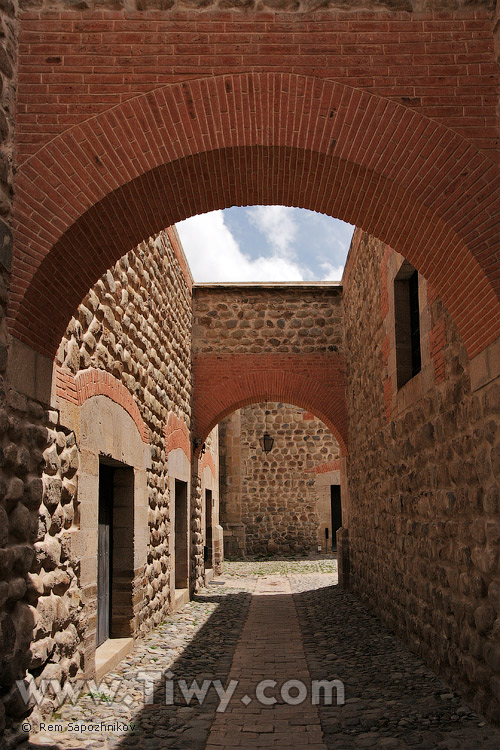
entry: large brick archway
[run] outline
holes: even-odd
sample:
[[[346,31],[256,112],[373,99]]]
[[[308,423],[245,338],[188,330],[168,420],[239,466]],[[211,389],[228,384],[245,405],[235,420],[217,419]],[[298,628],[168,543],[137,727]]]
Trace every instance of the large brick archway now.
[[[500,171],[490,158],[454,131],[396,102],[337,82],[288,73],[244,73],[186,81],[157,88],[111,108],[57,135],[21,163],[16,184],[15,221],[15,250],[10,321],[12,334],[50,356],[55,352],[66,323],[89,287],[117,258],[147,236],[190,215],[232,205],[277,203],[305,207],[351,221],[398,250],[432,282],[453,315],[471,357],[500,335],[498,254],[500,243],[498,233]]]

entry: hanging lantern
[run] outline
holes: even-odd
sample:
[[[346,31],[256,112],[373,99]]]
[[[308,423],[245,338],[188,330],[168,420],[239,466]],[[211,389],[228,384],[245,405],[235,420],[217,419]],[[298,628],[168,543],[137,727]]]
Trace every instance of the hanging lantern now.
[[[259,443],[261,447],[265,454],[267,454],[272,450],[274,443],[274,438],[271,437],[268,431],[267,424],[267,415],[270,413],[267,409],[267,403],[266,401],[265,420],[265,431],[263,436],[259,439]]]
[[[274,442],[274,437],[273,439],[267,431],[263,435],[259,440],[259,442],[263,451],[267,454],[272,450]]]

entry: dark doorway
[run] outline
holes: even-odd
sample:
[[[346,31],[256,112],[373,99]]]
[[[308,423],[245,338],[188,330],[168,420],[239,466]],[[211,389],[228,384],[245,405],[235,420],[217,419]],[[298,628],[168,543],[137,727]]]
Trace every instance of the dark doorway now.
[[[188,588],[188,502],[187,483],[179,480],[175,480],[175,589],[182,589]]]
[[[211,569],[213,565],[213,553],[212,530],[212,515],[213,501],[212,490],[205,490],[205,541],[204,554],[205,568]]]
[[[341,493],[340,485],[331,485],[331,508],[332,530],[332,550],[336,550],[336,531],[342,527]]]
[[[114,468],[101,463],[99,467],[99,497],[98,520],[98,562],[97,585],[97,632],[96,641],[98,646],[110,637],[112,580],[113,568],[112,562],[113,540],[113,506]]]
[[[98,539],[97,582],[97,622],[96,645],[99,646],[106,640],[113,637],[128,637],[134,633],[134,619],[132,589],[134,573],[133,566],[134,510],[134,472],[132,468],[108,459],[102,459],[99,464]]]

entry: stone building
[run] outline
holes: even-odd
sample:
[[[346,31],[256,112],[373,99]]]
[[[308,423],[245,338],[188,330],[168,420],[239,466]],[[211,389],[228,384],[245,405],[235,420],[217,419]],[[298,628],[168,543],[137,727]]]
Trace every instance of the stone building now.
[[[500,411],[499,350],[494,348],[471,362],[456,327],[434,286],[418,273],[401,256],[360,230],[356,229],[343,278],[348,409],[351,416],[348,466],[349,506],[346,526],[349,530],[351,586],[391,628],[402,634],[412,648],[462,692],[479,710],[498,721],[499,679],[499,585],[500,519],[499,510],[500,445],[498,432]],[[411,350],[410,297],[416,301],[418,357]]]
[[[34,400],[18,395],[14,406],[22,418],[14,423],[7,421],[4,430],[12,475],[10,494],[29,492],[29,500],[7,499],[8,525],[18,543],[34,541],[34,554],[27,578],[15,576],[16,558],[5,557],[3,564],[13,568],[8,597],[25,598],[35,615],[28,671],[39,679],[64,679],[80,675],[100,677],[131,649],[135,638],[160,622],[164,616],[187,601],[194,588],[222,568],[222,530],[218,523],[218,451],[217,428],[206,437],[204,455],[197,464],[197,476],[192,475],[192,442],[188,427],[190,416],[191,278],[176,232],[172,228],[125,255],[89,292],[69,323],[53,364],[51,410],[34,412]],[[33,381],[25,380],[25,391],[44,387],[34,362]],[[50,698],[39,709],[46,715],[53,707]],[[14,425],[22,442],[18,448],[12,441]],[[4,668],[18,655],[14,652],[6,657]],[[20,700],[14,691],[6,700]],[[42,466],[41,480],[33,475]],[[13,356],[23,357],[20,349]]]
[[[335,531],[341,527],[340,454],[338,443],[328,428],[312,414],[292,405],[280,403],[256,404],[239,409],[219,424],[220,452],[220,523],[224,530],[224,553],[226,558],[257,554],[277,554],[329,552],[336,546]],[[274,439],[271,451],[266,455],[260,443],[265,431]]]
[[[217,514],[217,425],[236,410],[268,400],[301,407],[322,421],[339,442],[343,518],[338,540],[341,579],[479,710],[498,722],[500,702],[499,436],[500,390],[500,191],[498,97],[499,16],[496,4],[483,0],[326,3],[276,2],[144,3],[13,0],[0,6],[0,400],[0,732],[27,713],[14,682],[26,674],[69,677],[96,670],[96,642],[108,632],[98,621],[96,552],[99,526],[118,542],[111,560],[117,575],[109,593],[119,605],[109,627],[121,640],[139,636],[198,587],[223,558]],[[341,286],[194,287],[173,230],[162,230],[189,216],[229,205],[292,204],[348,220],[357,227]],[[116,512],[110,518],[98,497],[113,497]]]

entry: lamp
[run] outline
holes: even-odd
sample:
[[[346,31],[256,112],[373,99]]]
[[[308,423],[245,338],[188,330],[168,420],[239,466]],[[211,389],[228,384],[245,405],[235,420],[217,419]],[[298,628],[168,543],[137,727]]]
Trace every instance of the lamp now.
[[[267,403],[266,401],[265,420],[265,431],[263,436],[259,440],[260,445],[265,454],[267,454],[272,450],[274,442],[274,438],[271,437],[268,431],[267,426],[267,415],[270,413],[267,409]]]
[[[201,445],[199,456],[200,459],[204,454],[206,449],[206,444],[199,438],[194,438],[193,441],[193,446],[195,453]]]

